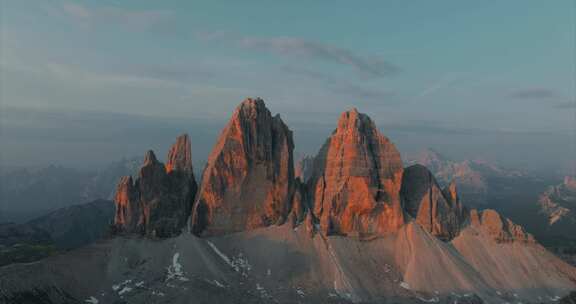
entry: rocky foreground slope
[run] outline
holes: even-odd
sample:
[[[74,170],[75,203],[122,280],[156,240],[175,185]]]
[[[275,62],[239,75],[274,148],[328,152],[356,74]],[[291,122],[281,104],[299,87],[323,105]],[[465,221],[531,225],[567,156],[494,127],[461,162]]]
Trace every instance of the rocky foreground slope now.
[[[33,264],[15,264],[0,268],[0,299],[8,303],[110,303],[483,303],[554,303],[576,288],[576,270],[548,252],[519,226],[492,210],[477,211],[464,206],[453,183],[443,190],[428,169],[417,165],[404,169],[399,153],[391,142],[381,134],[369,117],[353,109],[342,114],[335,130],[314,159],[309,177],[304,184],[294,173],[292,133],[278,116],[272,116],[261,99],[248,99],[237,108],[209,157],[197,195],[192,197],[195,183],[190,168],[189,140],[179,139],[165,167],[149,152],[136,182],[126,177],[117,188],[115,227],[119,235],[111,239]],[[183,173],[172,178],[174,171]]]

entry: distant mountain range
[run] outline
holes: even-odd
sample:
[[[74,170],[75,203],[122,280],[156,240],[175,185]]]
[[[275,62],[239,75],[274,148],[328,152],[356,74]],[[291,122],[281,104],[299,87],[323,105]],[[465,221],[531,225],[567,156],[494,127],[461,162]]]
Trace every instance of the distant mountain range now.
[[[441,184],[446,184],[453,180],[458,186],[459,193],[467,205],[482,209],[489,208],[495,209],[523,226],[529,231],[541,242],[571,263],[576,264],[576,199],[576,188],[574,178],[566,177],[563,182],[555,185],[557,179],[547,178],[542,178],[530,173],[512,169],[508,169],[485,161],[455,161],[448,158],[433,149],[426,149],[408,163],[418,163],[430,168]]]
[[[540,197],[539,202],[542,213],[548,217],[548,222],[550,226],[559,225],[563,223],[572,224],[576,224],[576,178],[567,176],[564,180],[563,183],[558,185],[549,187]]]
[[[147,152],[137,175],[120,178],[114,198],[115,208],[110,238],[33,263],[11,265],[0,268],[0,302],[79,303],[253,303],[554,303],[571,300],[570,292],[576,289],[576,269],[548,251],[520,225],[495,210],[470,208],[459,188],[482,189],[489,201],[477,199],[473,204],[487,206],[492,197],[505,190],[514,193],[519,189],[506,189],[524,174],[505,172],[497,167],[472,163],[453,165],[429,159],[432,170],[419,163],[405,168],[400,154],[393,143],[380,132],[370,117],[353,109],[342,113],[336,127],[317,154],[295,170],[292,132],[278,114],[274,117],[260,98],[249,98],[237,107],[212,150],[199,184],[192,168],[191,142],[187,134],[178,137],[163,164],[151,150]],[[67,235],[64,231],[81,231],[77,223],[58,227],[63,218],[78,217],[93,207],[49,216],[48,224],[32,226],[45,231],[62,231],[49,236]],[[494,193],[490,185],[496,181],[506,181]],[[437,181],[434,170],[444,179]]]
[[[94,171],[81,170],[52,165],[44,168],[34,170],[30,169],[18,169],[0,172],[0,222],[23,222],[60,208],[101,199],[112,199],[117,183],[122,176],[135,174],[138,170],[140,159],[130,158],[114,162],[100,170]]]
[[[70,206],[59,209],[21,224],[8,223],[0,224],[0,266],[17,262],[31,262],[61,252],[87,245],[105,237],[109,233],[114,213],[114,202],[106,200],[98,200],[88,203]]]
[[[486,161],[476,160],[471,160],[455,161],[445,156],[433,149],[429,148],[420,153],[418,156],[408,161],[409,164],[417,163],[425,166],[430,169],[438,179],[440,183],[446,185],[453,181],[457,184],[462,197],[470,206],[479,207],[493,207],[495,200],[500,201],[507,198],[516,196],[518,192],[522,192],[526,190],[525,188],[535,184],[542,184],[546,182],[530,174],[519,170],[505,168]]]

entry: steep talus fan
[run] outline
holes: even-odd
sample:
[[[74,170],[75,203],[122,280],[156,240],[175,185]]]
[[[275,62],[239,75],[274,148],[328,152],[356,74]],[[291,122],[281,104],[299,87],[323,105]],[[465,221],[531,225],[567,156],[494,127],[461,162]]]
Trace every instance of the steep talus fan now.
[[[501,243],[521,242],[526,243],[535,243],[535,240],[533,236],[525,231],[521,226],[514,223],[509,219],[502,216],[494,210],[488,209],[482,211],[478,211],[475,209],[470,210],[470,225],[475,228],[485,232],[493,238],[496,242]]]
[[[404,215],[401,207],[400,192],[403,164],[399,153],[394,145],[380,133],[373,122],[367,115],[359,113],[355,108],[341,114],[337,128],[327,140],[314,160],[314,164],[308,186],[314,213],[319,219],[322,232],[326,234],[352,235],[362,237],[369,237],[395,231],[404,224]]]
[[[412,217],[427,231],[444,241],[448,241],[456,237],[465,222],[467,213],[461,205],[456,189],[454,181],[442,191],[433,174],[425,167],[421,165],[414,165],[405,169],[402,181],[402,187],[401,192],[406,213]]]
[[[191,147],[188,135],[181,135],[170,149],[166,166],[157,160],[155,154],[151,151],[147,152],[137,179],[133,181],[132,177],[123,177],[118,185],[115,197],[116,211],[113,228],[117,233],[135,233],[153,237],[165,238],[177,235],[183,230],[190,215],[194,196],[197,190],[197,185],[193,174],[191,156]]]
[[[218,235],[248,230],[285,222],[291,208],[294,191],[296,187],[294,175],[293,152],[294,146],[291,132],[278,115],[272,116],[261,98],[250,98],[243,101],[237,108],[219,138],[209,157],[192,215],[192,232],[198,235]]]

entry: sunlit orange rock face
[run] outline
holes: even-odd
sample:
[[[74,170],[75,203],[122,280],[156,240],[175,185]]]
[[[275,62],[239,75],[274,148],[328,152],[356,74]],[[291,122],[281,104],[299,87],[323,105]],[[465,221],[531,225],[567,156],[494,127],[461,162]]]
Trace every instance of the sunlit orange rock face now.
[[[493,237],[495,241],[502,243],[518,242],[535,243],[535,240],[532,235],[524,231],[524,230],[521,226],[514,223],[511,220],[504,217],[494,210],[490,209],[479,211],[473,209],[470,213],[470,224],[477,229],[483,230]]]
[[[337,128],[328,139],[315,158],[312,172],[308,185],[314,213],[319,219],[322,232],[327,234],[355,235],[360,237],[384,234],[396,230],[405,223],[400,201],[400,191],[403,168],[400,154],[392,143],[380,133],[373,122],[367,115],[359,113],[355,108],[340,115]]]
[[[201,235],[217,235],[252,229],[285,222],[291,208],[295,186],[293,156],[293,144],[292,133],[277,114],[273,117],[262,99],[245,99],[238,107],[229,122],[222,132],[217,143],[210,154],[203,176],[200,191],[196,200],[191,221],[193,234]]]
[[[447,241],[453,239],[459,232],[467,218],[467,214],[460,202],[454,181],[442,191],[435,178],[431,172],[425,167],[421,165],[414,165],[405,169],[403,177],[401,192],[404,204],[404,210],[420,224],[427,231],[441,239]]]
[[[120,227],[124,230],[129,231],[135,231],[137,224],[140,219],[141,209],[139,204],[132,203],[138,201],[138,193],[131,176],[123,176],[117,186],[114,202],[115,200],[116,209],[114,222],[115,226]]]
[[[125,177],[120,180],[115,197],[116,209],[114,228],[118,233],[133,233],[162,238],[174,236],[180,233],[185,227],[191,211],[193,199],[197,190],[197,186],[192,171],[190,140],[186,134],[178,137],[176,142],[169,151],[167,164],[165,165],[158,161],[152,150],[147,152],[137,179],[133,181],[131,177]]]

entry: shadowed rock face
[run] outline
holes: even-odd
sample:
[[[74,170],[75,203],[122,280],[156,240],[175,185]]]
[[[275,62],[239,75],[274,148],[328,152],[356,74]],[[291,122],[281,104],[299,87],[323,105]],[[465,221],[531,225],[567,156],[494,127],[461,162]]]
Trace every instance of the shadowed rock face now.
[[[373,122],[368,116],[353,109],[342,114],[338,122],[338,126],[316,156],[312,175],[308,183],[309,192],[311,196],[314,213],[319,219],[322,231],[327,234],[353,234],[361,236],[366,236],[385,233],[394,231],[405,223],[400,202],[400,190],[403,167],[399,152],[391,142],[379,132]]]
[[[216,235],[247,230],[284,222],[290,210],[292,197],[295,188],[293,154],[294,145],[291,132],[278,115],[273,117],[262,99],[247,99],[238,106],[229,122],[222,132],[217,143],[210,155],[203,175],[201,188],[192,214],[192,231],[198,235]]]
[[[514,223],[509,219],[502,216],[496,211],[491,209],[487,209],[480,212],[473,208],[470,212],[470,224],[474,227],[482,230],[486,232],[498,242],[502,243],[519,242],[534,243],[535,241],[532,235],[524,231],[522,227]]]
[[[166,166],[158,161],[152,150],[147,152],[138,177],[135,182],[130,176],[121,179],[115,196],[116,210],[114,222],[114,228],[117,232],[126,233],[137,233],[153,237],[170,237],[179,234],[184,227],[190,215],[193,199],[197,191],[197,187],[192,170],[190,142],[187,135],[181,135],[170,149]]]
[[[426,230],[432,234],[445,241],[453,239],[459,232],[465,220],[464,211],[457,194],[455,183],[452,183],[442,191],[432,173],[425,167],[421,165],[414,165],[405,169],[402,181],[402,197],[404,201],[404,210],[411,216]]]
[[[296,177],[300,179],[303,183],[307,183],[312,173],[314,162],[314,157],[312,156],[305,156],[297,163],[295,173]]]

